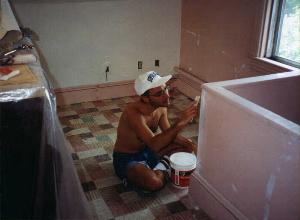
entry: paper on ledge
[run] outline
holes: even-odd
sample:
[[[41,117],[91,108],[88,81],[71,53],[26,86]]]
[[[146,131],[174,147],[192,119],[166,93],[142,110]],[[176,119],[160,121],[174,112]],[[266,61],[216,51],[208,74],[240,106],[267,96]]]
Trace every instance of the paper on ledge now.
[[[14,70],[10,73],[5,75],[1,75],[0,73],[0,80],[7,80],[11,78],[20,74],[20,70]]]

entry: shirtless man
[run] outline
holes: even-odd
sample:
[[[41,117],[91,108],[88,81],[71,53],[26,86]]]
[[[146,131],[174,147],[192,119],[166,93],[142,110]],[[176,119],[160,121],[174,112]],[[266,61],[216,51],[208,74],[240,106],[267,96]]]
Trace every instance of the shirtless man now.
[[[117,133],[117,139],[114,147],[113,160],[114,168],[117,175],[124,181],[143,190],[150,191],[156,191],[160,189],[165,185],[167,172],[164,172],[168,166],[166,163],[159,160],[165,155],[170,155],[175,152],[181,151],[190,152],[195,152],[196,146],[189,140],[177,134],[197,115],[197,106],[194,102],[184,110],[176,123],[172,127],[168,121],[167,108],[170,103],[168,89],[165,83],[171,78],[171,75],[160,77],[155,71],[151,71],[139,76],[135,81],[135,89],[138,95],[140,95],[140,100],[129,104],[124,110],[119,122]],[[157,134],[155,133],[158,127],[162,130]]]

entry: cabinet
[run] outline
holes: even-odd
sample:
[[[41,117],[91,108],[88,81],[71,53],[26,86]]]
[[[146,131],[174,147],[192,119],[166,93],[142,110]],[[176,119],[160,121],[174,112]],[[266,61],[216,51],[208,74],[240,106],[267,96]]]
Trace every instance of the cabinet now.
[[[6,219],[25,219],[33,217],[33,210],[35,199],[40,149],[42,138],[43,103],[43,98],[35,98],[27,99],[16,102],[0,102],[0,122],[1,144],[0,148],[1,158],[1,178],[0,182],[1,186],[1,218]]]

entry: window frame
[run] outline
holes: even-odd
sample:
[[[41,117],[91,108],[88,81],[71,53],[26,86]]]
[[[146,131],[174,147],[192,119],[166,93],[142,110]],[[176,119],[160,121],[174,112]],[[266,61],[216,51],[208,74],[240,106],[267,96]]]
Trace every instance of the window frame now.
[[[271,9],[269,25],[268,29],[268,33],[265,52],[264,57],[277,61],[284,64],[298,68],[300,68],[300,63],[281,57],[276,55],[279,45],[279,35],[281,32],[283,17],[282,12],[283,12],[286,0],[271,0]]]

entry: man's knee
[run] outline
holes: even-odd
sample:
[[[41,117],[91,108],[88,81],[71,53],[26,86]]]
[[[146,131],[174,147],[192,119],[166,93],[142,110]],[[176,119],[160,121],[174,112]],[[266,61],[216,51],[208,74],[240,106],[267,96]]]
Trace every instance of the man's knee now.
[[[154,173],[154,176],[148,179],[145,183],[145,189],[149,190],[150,191],[155,191],[159,190],[163,187],[165,183],[163,178],[155,175]]]
[[[129,180],[129,181],[138,186],[146,190],[152,191],[156,191],[160,189],[164,186],[165,182],[164,179],[164,175],[160,173],[156,173],[156,172],[142,165],[138,165],[130,168],[127,175]]]

